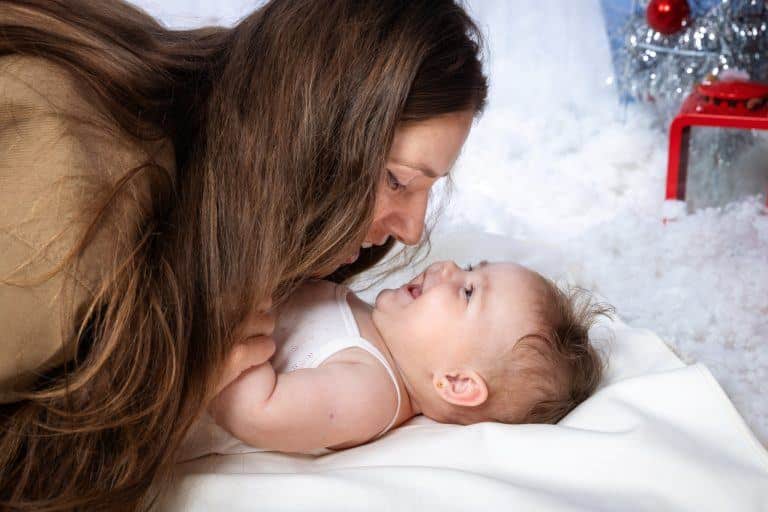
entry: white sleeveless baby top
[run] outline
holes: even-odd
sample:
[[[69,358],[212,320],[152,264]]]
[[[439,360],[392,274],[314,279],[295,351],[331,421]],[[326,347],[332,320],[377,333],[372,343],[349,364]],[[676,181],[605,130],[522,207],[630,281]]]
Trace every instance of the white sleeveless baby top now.
[[[280,309],[273,337],[276,343],[276,351],[271,360],[276,373],[285,373],[306,368],[316,368],[331,356],[346,348],[359,347],[370,353],[383,364],[394,384],[397,395],[397,408],[392,420],[377,437],[382,435],[392,428],[398,416],[401,404],[401,395],[395,374],[384,356],[373,344],[361,337],[357,324],[346,298],[349,291],[348,287],[321,280],[312,280],[300,287]],[[212,453],[226,454],[269,451],[260,448],[247,445],[214,423],[210,415],[205,414],[192,428],[184,444],[180,460],[187,460]],[[324,448],[307,453],[318,455],[332,452]]]

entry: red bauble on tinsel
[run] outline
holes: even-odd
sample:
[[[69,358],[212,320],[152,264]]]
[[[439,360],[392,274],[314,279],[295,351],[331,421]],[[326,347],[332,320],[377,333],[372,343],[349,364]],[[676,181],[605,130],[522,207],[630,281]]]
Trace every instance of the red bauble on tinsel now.
[[[649,26],[654,30],[665,35],[671,35],[681,30],[685,25],[690,14],[690,8],[687,0],[651,0],[646,11],[646,18]]]

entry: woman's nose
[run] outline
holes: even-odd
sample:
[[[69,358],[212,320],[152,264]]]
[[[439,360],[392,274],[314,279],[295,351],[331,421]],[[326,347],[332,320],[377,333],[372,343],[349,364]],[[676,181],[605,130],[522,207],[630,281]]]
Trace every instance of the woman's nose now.
[[[407,245],[414,245],[418,244],[422,237],[424,229],[424,218],[423,215],[417,218],[409,218],[405,227],[400,235],[401,242]]]
[[[405,245],[416,245],[421,239],[424,229],[427,204],[427,196],[420,198],[416,198],[408,204],[398,209],[391,217],[389,229],[392,235]]]

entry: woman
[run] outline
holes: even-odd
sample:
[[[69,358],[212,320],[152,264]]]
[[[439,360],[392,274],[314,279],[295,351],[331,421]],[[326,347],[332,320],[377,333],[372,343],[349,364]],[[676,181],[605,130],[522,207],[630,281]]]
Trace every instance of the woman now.
[[[452,0],[273,0],[232,28],[168,31],[146,14],[119,0],[3,0],[0,4],[0,244],[0,316],[5,333],[0,349],[0,402],[0,507],[27,510],[134,510],[151,504],[150,485],[163,483],[186,431],[211,397],[249,367],[262,363],[272,354],[270,303],[278,303],[307,277],[348,278],[378,262],[397,239],[409,245],[422,241],[427,195],[432,184],[447,173],[486,97],[486,84],[478,57],[478,29]]]

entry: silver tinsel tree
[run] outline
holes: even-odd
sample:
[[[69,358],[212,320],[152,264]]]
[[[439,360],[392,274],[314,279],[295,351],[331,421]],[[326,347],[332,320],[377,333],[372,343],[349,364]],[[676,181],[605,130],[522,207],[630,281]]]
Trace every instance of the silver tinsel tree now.
[[[697,84],[707,80],[734,78],[768,82],[768,0],[722,0],[705,10],[690,0],[692,15],[679,32],[669,35],[661,34],[649,26],[645,14],[650,0],[635,1],[632,15],[624,28],[623,62],[618,67],[618,86],[622,95],[646,103],[653,107],[664,127],[668,127],[684,100]],[[765,193],[768,182],[768,133],[751,130],[696,128],[691,132],[686,199],[688,212],[703,207],[720,206],[751,195]]]
[[[751,80],[768,81],[768,7],[765,0],[724,0],[705,12],[699,14],[694,3],[693,15],[680,32],[670,35],[664,35],[652,29],[647,23],[645,14],[649,0],[635,1],[633,13],[624,29],[623,63],[619,67],[618,86],[625,95],[640,101],[653,103],[663,121],[670,122],[685,98],[696,84],[710,76],[717,77],[728,71],[745,73]]]

